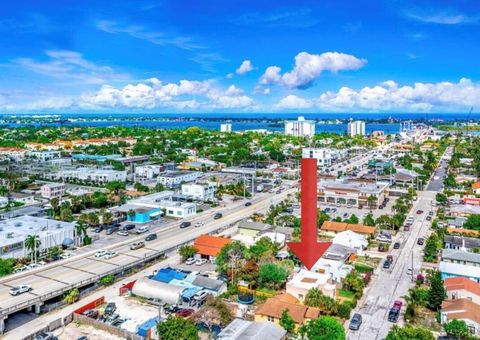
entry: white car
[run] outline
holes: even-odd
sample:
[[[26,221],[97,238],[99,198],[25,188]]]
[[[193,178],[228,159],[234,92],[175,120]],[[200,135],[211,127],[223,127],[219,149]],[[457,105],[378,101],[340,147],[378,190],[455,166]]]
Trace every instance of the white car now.
[[[410,277],[413,273],[413,269],[410,267],[408,268],[407,269],[407,275],[410,275]]]
[[[29,267],[27,266],[21,266],[23,267],[16,268],[14,271],[14,273],[18,273],[29,270]]]
[[[41,264],[37,263],[32,263],[26,266],[29,270],[32,269],[38,268],[41,267]]]
[[[121,230],[117,232],[118,235],[123,236],[129,236],[129,235],[128,231],[124,230]]]
[[[105,255],[104,254],[104,259],[110,259],[114,257],[118,256],[118,253],[113,251],[107,251]]]
[[[66,259],[72,256],[70,253],[64,253],[60,255],[60,258],[65,259]]]
[[[13,287],[9,292],[12,296],[16,296],[30,291],[32,290],[32,287],[29,285],[20,285]]]
[[[191,257],[192,258],[188,258],[185,262],[185,264],[190,265],[191,265],[195,264],[196,260],[195,258]]]
[[[195,261],[195,265],[200,266],[206,263],[207,263],[207,259],[205,259],[201,258],[203,259],[198,259]]]
[[[195,222],[195,227],[197,228],[200,227],[201,227],[205,224],[202,222],[197,222],[196,224]]]
[[[102,257],[106,255],[107,253],[107,251],[102,249],[103,250],[100,250],[95,253],[95,257]]]

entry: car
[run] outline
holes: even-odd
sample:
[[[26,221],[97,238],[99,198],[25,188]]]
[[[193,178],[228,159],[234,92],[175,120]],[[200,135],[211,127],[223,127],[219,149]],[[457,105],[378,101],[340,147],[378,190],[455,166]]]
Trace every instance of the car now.
[[[183,222],[180,224],[180,228],[186,228],[191,226],[191,222]]]
[[[214,215],[214,219],[219,219],[223,217],[223,214],[221,213],[217,213]]]
[[[386,246],[382,243],[381,242],[378,246],[378,250],[379,252],[383,252],[387,251]]]
[[[395,242],[393,246],[394,249],[399,249],[401,245],[400,242]]]
[[[94,227],[92,231],[95,233],[100,233],[103,229],[103,227],[101,226],[98,226]]]
[[[129,234],[127,230],[119,230],[117,233],[117,235],[124,236],[128,236]]]
[[[398,316],[399,318],[400,311],[399,309],[391,308],[388,315],[388,321],[391,322],[396,323],[398,320]]]
[[[98,311],[93,309],[90,309],[86,311],[82,314],[90,318],[97,319],[99,315],[99,312]]]
[[[188,258],[185,262],[185,264],[190,265],[192,265],[196,263],[196,259],[192,257],[190,258]]]
[[[127,231],[132,230],[136,228],[135,224],[127,224],[123,226],[122,229]]]
[[[177,317],[184,317],[184,318],[188,317],[193,314],[194,310],[192,309],[182,308],[175,313]]]
[[[107,315],[112,315],[116,310],[116,304],[113,302],[111,302],[107,304],[104,310],[104,314]]]
[[[119,318],[118,318],[114,320],[110,323],[112,325],[110,326],[118,327],[127,320]]]
[[[395,300],[392,308],[395,308],[399,310],[402,308],[403,304],[403,302],[399,300]]]
[[[404,231],[409,231],[410,229],[410,225],[405,225],[404,227]]]
[[[387,260],[385,260],[383,264],[383,268],[385,269],[389,269],[391,265],[391,262]]]
[[[362,324],[362,317],[360,314],[356,313],[355,313],[350,321],[349,328],[351,330],[357,330],[359,329],[361,324]]]
[[[388,262],[389,261],[391,263],[393,263],[393,256],[392,255],[388,255],[386,258]]]
[[[32,289],[33,288],[29,285],[25,285],[21,284],[23,285],[18,285],[10,289],[9,293],[13,296],[16,296],[25,293],[30,292]]]
[[[245,203],[245,204],[243,205],[247,207],[252,205],[253,204],[249,201]]]
[[[196,228],[201,227],[205,224],[202,222],[196,222],[195,225]]]
[[[118,253],[113,251],[109,251],[104,255],[104,259],[110,259],[114,257],[118,256]]]
[[[333,213],[334,213],[338,210],[336,208],[332,208],[331,211]]]
[[[99,250],[95,253],[95,257],[102,257],[106,255],[107,253],[107,251],[102,249],[100,250]]]
[[[137,234],[141,234],[146,232],[149,231],[149,227],[147,226],[142,226],[138,228],[137,227],[136,232]]]
[[[145,241],[152,241],[156,239],[157,239],[157,234],[153,233],[151,234],[149,234],[145,239]]]
[[[42,331],[42,332],[37,333],[33,338],[33,340],[58,340],[58,338],[51,333],[47,333]]]
[[[336,207],[341,207],[341,205],[342,204],[338,203],[337,202]]]
[[[348,218],[349,216],[349,214],[348,213],[344,213],[343,216],[343,218]]]
[[[117,227],[110,227],[106,229],[106,235],[110,235],[117,231],[118,231],[119,228]]]
[[[32,263],[25,266],[29,269],[27,270],[29,270],[41,267],[43,265],[39,263]]]
[[[411,276],[413,273],[413,268],[409,267],[408,266],[406,274]]]
[[[63,259],[65,259],[69,258],[73,255],[71,253],[65,252],[59,256]]]
[[[84,335],[79,337],[78,336],[77,340],[88,340],[88,337]]]
[[[194,300],[201,301],[205,300],[206,298],[209,294],[209,293],[203,290],[198,292],[193,296]]]
[[[330,212],[330,208],[328,207],[324,209],[325,214],[326,213]]]
[[[347,205],[347,209],[348,207],[349,209],[352,208],[352,205],[348,204],[350,205]]]
[[[130,250],[136,250],[141,248],[145,246],[145,243],[142,241],[139,241],[135,242],[131,244],[130,245]]]
[[[426,219],[427,221],[431,221],[432,219],[432,217],[431,216],[427,216]]]
[[[434,212],[433,211],[429,211],[429,216],[433,216],[434,214]]]
[[[424,239],[420,237],[420,238],[417,239],[417,245],[423,245],[424,243]]]
[[[104,323],[111,324],[120,317],[120,315],[116,313],[114,314],[108,315],[105,319]]]
[[[417,210],[416,214],[418,214],[419,215],[424,213],[424,211],[422,210]]]
[[[195,263],[195,265],[199,266],[204,264],[208,262],[207,259],[201,258],[202,259],[197,259]]]

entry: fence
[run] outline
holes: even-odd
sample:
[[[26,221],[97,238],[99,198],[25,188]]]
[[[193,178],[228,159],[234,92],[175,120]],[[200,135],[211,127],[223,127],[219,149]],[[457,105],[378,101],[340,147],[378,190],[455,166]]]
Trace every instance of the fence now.
[[[123,329],[118,328],[114,326],[106,324],[106,323],[84,316],[80,314],[74,313],[73,316],[73,320],[80,323],[85,324],[104,331],[117,336],[123,338],[131,340],[143,340],[143,337],[136,334]]]
[[[83,314],[85,311],[96,308],[97,306],[102,305],[105,301],[105,297],[103,296],[79,308],[74,311],[75,314]]]
[[[34,340],[37,335],[43,332],[47,333],[55,330],[63,326],[68,324],[73,321],[73,313],[71,313],[64,318],[60,318],[55,320],[51,322],[40,330],[38,330],[34,333],[22,338],[22,340]]]

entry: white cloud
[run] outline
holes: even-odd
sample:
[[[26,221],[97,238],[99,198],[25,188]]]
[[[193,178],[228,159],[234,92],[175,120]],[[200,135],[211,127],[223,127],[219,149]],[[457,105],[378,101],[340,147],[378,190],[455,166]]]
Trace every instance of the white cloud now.
[[[234,76],[234,74],[232,73],[228,73],[226,76],[227,79],[232,79]]]
[[[241,75],[243,75],[253,70],[254,69],[252,64],[250,60],[244,60],[241,64],[236,70],[236,74]]]
[[[277,109],[305,109],[310,108],[313,106],[313,102],[310,100],[299,97],[291,94],[287,96],[283,98],[282,98],[276,106]]]
[[[323,71],[329,71],[335,73],[344,70],[356,70],[364,66],[368,62],[364,59],[360,59],[352,55],[336,52],[327,52],[320,54],[310,54],[306,52],[300,52],[295,58],[295,65],[292,71],[281,74],[281,69],[277,66],[269,66],[259,80],[260,84],[280,84],[290,88],[304,89],[312,86],[314,81],[320,76]]]
[[[83,83],[92,84],[101,84],[110,81],[116,81],[129,79],[128,75],[115,72],[111,67],[107,66],[98,65],[85,59],[82,54],[74,51],[64,50],[49,50],[45,53],[51,60],[43,62],[28,58],[22,58],[14,59],[13,62],[18,65],[33,72],[58,79],[67,80],[75,80]]]
[[[263,90],[263,94],[266,95],[270,94],[270,88],[266,88]]]

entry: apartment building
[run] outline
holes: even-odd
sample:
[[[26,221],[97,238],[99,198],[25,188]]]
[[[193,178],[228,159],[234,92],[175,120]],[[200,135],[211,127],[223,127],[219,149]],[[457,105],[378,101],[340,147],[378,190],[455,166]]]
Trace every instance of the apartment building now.
[[[41,188],[41,196],[44,198],[50,199],[54,198],[58,198],[62,197],[65,193],[66,189],[66,187],[64,183],[50,183],[43,185]]]
[[[298,137],[313,137],[315,134],[315,120],[305,120],[304,116],[299,116],[297,120],[288,120],[284,122],[284,131],[286,135],[290,135]]]

